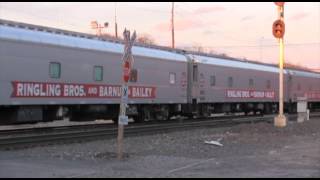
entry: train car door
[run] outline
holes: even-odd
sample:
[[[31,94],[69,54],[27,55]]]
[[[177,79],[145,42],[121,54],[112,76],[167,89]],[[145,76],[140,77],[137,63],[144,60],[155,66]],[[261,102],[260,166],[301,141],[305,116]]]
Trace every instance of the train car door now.
[[[199,91],[198,93],[199,89],[199,76],[198,65],[197,63],[193,61],[193,65],[191,66],[193,66],[192,70],[193,78],[192,94],[192,98],[193,112],[197,111],[196,110],[197,105],[198,101]]]
[[[187,96],[187,100],[189,105],[189,109],[192,113],[193,115],[196,114],[197,114],[198,108],[196,107],[198,107],[199,89],[199,76],[198,63],[196,62],[194,57],[190,56],[188,56],[188,77]]]
[[[288,109],[289,113],[292,113],[294,111],[293,96],[292,89],[293,91],[292,86],[293,78],[292,74],[293,75],[291,71],[289,70],[285,70],[286,72],[286,82],[285,80],[286,95],[284,100],[286,101],[284,102],[288,102]]]

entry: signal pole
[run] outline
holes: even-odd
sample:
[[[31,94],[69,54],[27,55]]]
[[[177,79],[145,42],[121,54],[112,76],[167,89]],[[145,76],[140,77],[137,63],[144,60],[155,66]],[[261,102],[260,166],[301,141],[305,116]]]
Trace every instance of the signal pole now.
[[[171,20],[172,34],[172,48],[175,48],[174,31],[174,2],[172,2],[172,7],[171,16]]]
[[[128,116],[126,116],[126,110],[128,98],[129,89],[128,88],[128,83],[130,76],[130,72],[133,65],[133,61],[132,52],[131,50],[133,45],[136,38],[136,34],[135,30],[131,38],[130,35],[130,31],[126,30],[123,33],[125,42],[124,49],[124,54],[122,58],[123,77],[122,80],[122,92],[121,97],[120,110],[118,122],[118,134],[117,141],[118,145],[117,150],[117,156],[118,160],[122,160],[123,158],[123,145],[124,125],[128,125]]]
[[[278,15],[279,15],[278,19],[278,24],[274,24],[275,26],[273,27],[274,29],[275,34],[279,33],[279,36],[275,36],[279,38],[279,69],[280,67],[279,74],[279,114],[274,120],[274,125],[277,127],[285,127],[286,125],[286,118],[284,115],[284,110],[283,112],[284,105],[284,101],[283,90],[284,86],[283,77],[284,54],[284,44],[283,40],[284,30],[285,25],[284,24],[284,2],[275,2],[278,7]]]

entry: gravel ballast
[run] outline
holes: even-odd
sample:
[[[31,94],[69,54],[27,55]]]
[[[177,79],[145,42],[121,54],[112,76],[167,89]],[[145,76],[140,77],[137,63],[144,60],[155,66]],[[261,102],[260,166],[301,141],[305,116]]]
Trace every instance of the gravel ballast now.
[[[289,121],[286,128],[276,128],[270,123],[263,122],[255,124],[243,124],[231,127],[217,128],[199,128],[191,130],[132,137],[124,137],[124,159],[120,161],[116,159],[116,138],[110,139],[48,146],[6,151],[0,151],[0,177],[320,177],[320,118],[315,118],[303,123]],[[218,139],[223,146],[210,145],[203,142]]]

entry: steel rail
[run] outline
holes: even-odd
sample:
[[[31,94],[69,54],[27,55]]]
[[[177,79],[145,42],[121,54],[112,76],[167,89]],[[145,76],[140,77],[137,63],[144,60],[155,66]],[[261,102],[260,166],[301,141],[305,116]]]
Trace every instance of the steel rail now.
[[[10,135],[0,134],[0,149],[8,149],[22,147],[38,146],[39,145],[45,144],[45,145],[58,143],[63,142],[68,142],[83,141],[99,139],[112,138],[116,138],[117,132],[117,126],[115,125],[111,126],[110,124],[106,125],[97,124],[97,126],[90,124],[89,126],[81,125],[79,127],[75,127],[71,126],[50,128],[47,127],[42,129],[43,130],[38,129],[34,132],[30,130],[26,131],[25,129],[23,134],[17,130],[12,131]],[[189,120],[171,121],[166,122],[162,123],[148,123],[136,124],[130,125],[126,127],[125,136],[130,136],[150,134],[155,134],[161,132],[166,132],[182,130],[188,130],[196,128],[207,127],[223,127],[246,123],[269,122],[270,124],[273,120],[273,116],[247,117],[233,117],[217,119],[205,119],[193,121]],[[315,115],[311,117],[320,116],[320,114]],[[294,118],[297,114],[289,117]],[[18,133],[14,136],[14,132]]]

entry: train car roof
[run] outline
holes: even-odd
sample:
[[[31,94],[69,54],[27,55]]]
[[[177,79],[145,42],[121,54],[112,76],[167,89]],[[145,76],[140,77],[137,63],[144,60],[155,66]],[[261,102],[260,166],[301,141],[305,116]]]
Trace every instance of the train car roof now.
[[[320,73],[315,73],[306,71],[302,71],[289,69],[288,70],[287,69],[288,73],[294,76],[299,76],[308,77],[319,78],[320,80]]]
[[[259,64],[248,62],[242,61],[238,61],[226,59],[221,58],[204,56],[198,55],[194,55],[190,54],[190,55],[195,61],[200,63],[213,65],[220,66],[236,68],[247,69],[255,70],[260,71],[264,71],[274,73],[279,73],[279,68],[274,66],[268,65]],[[295,70],[291,69],[285,69],[283,74],[289,74],[294,76],[311,77],[316,78],[320,78],[320,73],[311,72]]]
[[[58,34],[50,32],[43,31],[39,31],[23,27],[17,26],[19,27],[8,26],[0,23],[0,38],[5,39],[30,42],[48,44],[60,46],[65,46],[69,47],[86,49],[102,51],[111,52],[113,53],[122,54],[123,52],[124,45],[120,43],[99,40],[79,37],[61,34],[61,33]],[[185,56],[180,54],[163,50],[153,49],[144,47],[134,46],[133,45],[132,52],[134,56],[141,56],[161,59],[168,60],[176,61],[185,62],[187,61]]]
[[[123,42],[119,39],[115,40],[111,39],[100,39],[93,35],[82,33],[35,25],[0,19],[0,38],[41,43],[87,49],[110,52],[123,54]],[[278,67],[271,64],[249,61],[240,60],[235,58],[222,56],[213,54],[202,53],[171,48],[153,45],[147,46],[136,42],[132,50],[134,56],[142,56],[175,61],[186,62],[187,60],[184,54],[189,54],[196,58],[196,60],[202,63],[216,65],[239,68],[248,69],[278,73],[279,71]],[[284,72],[286,74],[288,73],[292,75],[299,76],[320,78],[320,73],[310,71],[287,68]]]
[[[195,61],[200,63],[213,65],[229,67],[235,68],[248,69],[263,71],[271,72],[275,73],[279,72],[278,68],[270,66],[265,65],[257,64],[252,63],[243,61],[239,61],[224,59],[220,58],[203,56],[197,55],[191,55],[195,60]]]

